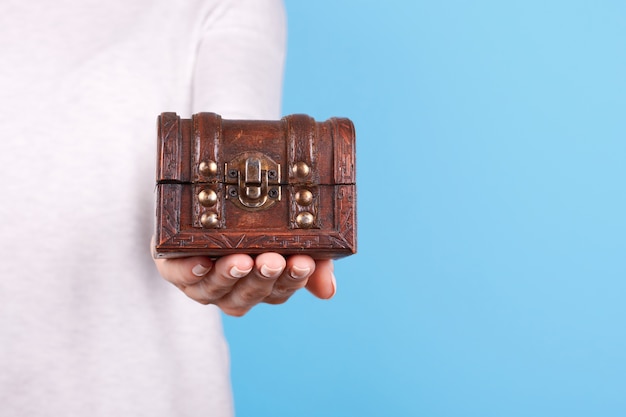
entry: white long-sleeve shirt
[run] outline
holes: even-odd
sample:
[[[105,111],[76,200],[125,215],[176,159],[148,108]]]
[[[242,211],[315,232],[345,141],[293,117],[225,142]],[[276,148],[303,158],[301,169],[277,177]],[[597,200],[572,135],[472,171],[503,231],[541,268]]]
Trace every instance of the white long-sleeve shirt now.
[[[227,416],[234,412],[230,392],[228,351],[222,333],[219,310],[195,303],[157,275],[148,247],[153,230],[157,114],[171,110],[186,118],[198,111],[214,111],[227,118],[278,118],[285,37],[284,10],[279,0],[106,0],[8,0],[0,2],[0,416]]]

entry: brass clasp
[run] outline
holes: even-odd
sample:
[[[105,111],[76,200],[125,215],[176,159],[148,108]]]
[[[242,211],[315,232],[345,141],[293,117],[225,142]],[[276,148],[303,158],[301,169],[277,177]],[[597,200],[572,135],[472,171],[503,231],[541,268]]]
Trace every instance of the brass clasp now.
[[[246,152],[241,154],[225,165],[225,182],[227,186],[226,198],[231,199],[238,207],[248,210],[257,210],[269,208],[277,201],[281,199],[280,179],[281,175],[280,170],[280,165],[266,155],[258,152]]]

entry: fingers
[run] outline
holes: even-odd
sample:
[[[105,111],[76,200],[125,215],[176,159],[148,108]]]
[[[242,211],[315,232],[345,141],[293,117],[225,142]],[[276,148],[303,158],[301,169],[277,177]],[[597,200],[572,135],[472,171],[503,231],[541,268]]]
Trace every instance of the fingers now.
[[[321,299],[330,299],[336,294],[336,280],[334,274],[334,265],[332,260],[318,260],[316,263],[316,267],[315,271],[308,280],[306,287],[312,294]]]
[[[311,257],[302,255],[295,255],[288,258],[284,273],[277,279],[269,296],[265,298],[264,302],[272,304],[280,304],[285,302],[298,290],[304,287],[307,283],[308,279],[315,270],[316,265],[314,260]]]
[[[194,284],[181,288],[186,295],[195,300],[203,304],[208,304],[212,303],[220,306],[219,301],[231,292],[232,292],[242,279],[248,276],[254,267],[254,260],[248,255],[241,254],[237,255],[232,255],[221,258],[215,262],[214,267],[208,271],[206,273],[201,280]]]
[[[286,261],[281,255],[274,253],[265,253],[258,256],[255,261],[254,267],[246,276],[242,277],[229,293],[215,303],[227,314],[235,316],[242,316],[254,306],[262,301],[271,294],[275,283],[282,274],[286,266]]]
[[[331,298],[335,291],[335,285],[332,261],[315,261],[308,255],[294,255],[287,259],[276,253],[264,253],[254,259],[244,254],[226,256],[214,261],[206,257],[195,257],[172,259],[157,259],[155,262],[160,273],[166,280],[174,284],[188,296],[199,303],[218,305],[227,315],[242,316],[258,303],[280,304],[286,301],[298,290],[306,286],[318,298]]]
[[[219,259],[216,263],[205,257],[195,257],[172,259],[157,259],[155,262],[160,273],[165,279],[175,285],[192,299],[203,304],[213,303],[232,290],[239,279],[248,275],[254,266],[254,261],[247,255],[231,255]]]
[[[164,259],[155,259],[156,266],[161,276],[168,281],[179,287],[183,287],[194,284],[202,280],[207,273],[213,268],[213,263],[209,258],[203,257],[186,257],[188,258]]]

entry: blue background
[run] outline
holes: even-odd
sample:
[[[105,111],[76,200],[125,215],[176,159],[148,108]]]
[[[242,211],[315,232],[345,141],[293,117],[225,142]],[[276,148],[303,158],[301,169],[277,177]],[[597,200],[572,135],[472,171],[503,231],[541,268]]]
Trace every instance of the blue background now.
[[[358,130],[359,254],[335,263],[339,289],[333,301],[317,300],[304,291],[282,306],[261,306],[242,319],[224,318],[232,350],[233,381],[238,416],[534,416],[626,416],[626,203],[624,181],[626,154],[626,4],[622,1],[408,1],[287,0],[289,43],[283,113],[308,113],[320,120],[332,116],[350,116]]]

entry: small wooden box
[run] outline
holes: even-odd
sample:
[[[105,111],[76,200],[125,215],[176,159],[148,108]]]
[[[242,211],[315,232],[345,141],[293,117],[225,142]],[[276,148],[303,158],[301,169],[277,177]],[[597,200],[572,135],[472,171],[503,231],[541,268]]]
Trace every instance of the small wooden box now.
[[[216,257],[236,253],[258,254],[265,252],[277,252],[285,255],[303,253],[318,259],[342,257],[356,253],[355,129],[352,122],[345,118],[333,118],[320,123],[305,115],[290,115],[278,121],[227,120],[214,113],[197,113],[190,119],[182,119],[174,113],[162,113],[158,118],[157,196],[155,244],[155,257],[162,258],[201,255]]]

